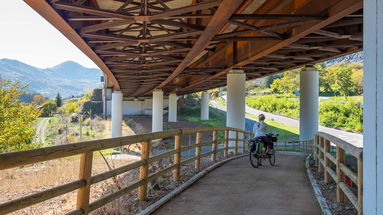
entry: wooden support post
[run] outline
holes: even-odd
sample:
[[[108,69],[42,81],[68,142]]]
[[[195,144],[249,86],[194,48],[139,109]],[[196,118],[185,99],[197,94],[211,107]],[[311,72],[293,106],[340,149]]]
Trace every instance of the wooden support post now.
[[[202,136],[202,132],[197,132],[196,137],[196,143],[197,145],[195,151],[195,156],[197,157],[195,161],[195,169],[198,170],[200,169],[201,152]]]
[[[243,140],[242,149],[242,153],[246,152],[245,151],[246,141],[246,134],[247,133],[243,132]]]
[[[227,130],[225,130],[225,134],[224,147],[224,157],[227,158],[228,156],[228,145],[229,131]]]
[[[330,167],[331,163],[329,162],[331,162],[329,158],[327,158],[326,153],[325,155],[324,153],[324,164],[325,162],[324,171],[324,179],[325,183],[329,183],[330,181],[331,176],[330,176],[328,171],[325,169],[328,167]],[[329,140],[325,140],[324,143],[324,149],[325,153],[327,152],[330,152],[330,142]]]
[[[176,181],[180,181],[181,163],[181,135],[176,135],[175,138],[175,150],[177,150],[177,151],[174,156],[174,164],[177,165],[175,169],[174,168],[173,176],[173,180]]]
[[[141,201],[145,201],[147,196],[148,177],[149,161],[150,143],[149,141],[145,141],[141,142],[141,160],[145,160],[145,164],[143,164],[140,168],[140,174],[139,179],[145,181],[145,183],[139,187],[138,193],[140,202]]]
[[[359,154],[361,155],[358,157],[357,169],[358,183],[358,215],[362,215],[363,211],[363,154]]]
[[[92,168],[93,152],[86,152],[88,153],[81,154],[79,178],[86,181],[87,182],[85,186],[78,189],[77,200],[77,208],[78,208],[82,209],[83,213],[84,214],[88,214],[90,193],[90,182],[92,170]]]
[[[217,146],[218,142],[217,144],[218,131],[216,130],[214,130],[213,133],[212,142],[213,140],[212,146],[212,150],[211,161],[215,162],[216,160]]]
[[[320,136],[316,136],[314,147],[314,151],[313,153],[315,161],[315,165],[318,166],[319,166],[318,156],[318,152],[319,142],[321,137]]]
[[[324,159],[323,153],[324,154],[322,151],[324,144],[324,138],[320,138],[319,145],[319,154],[318,163],[319,161],[318,165],[319,163],[318,168],[318,172],[323,172],[324,168],[323,167],[322,162],[319,162],[323,159]]]
[[[337,167],[336,165],[337,181],[337,202],[339,203],[343,203],[345,198],[344,199],[345,195],[344,192],[342,190],[339,185],[340,182],[344,182],[344,178],[345,178],[344,174],[340,167],[341,162],[343,165],[345,161],[345,155],[344,151],[341,147],[337,146],[336,149],[336,159]]]
[[[238,153],[238,131],[235,131],[235,155],[239,154]]]

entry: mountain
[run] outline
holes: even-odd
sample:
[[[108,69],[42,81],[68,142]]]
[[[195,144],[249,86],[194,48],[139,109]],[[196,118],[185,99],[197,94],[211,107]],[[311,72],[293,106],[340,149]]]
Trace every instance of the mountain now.
[[[92,89],[101,86],[100,77],[102,74],[101,70],[93,68],[87,68],[73,61],[67,61],[53,67],[43,69],[31,66],[16,60],[8,59],[0,59],[0,77],[3,79],[7,79],[13,81],[19,81],[22,85],[28,84],[28,88],[27,91],[34,93],[39,93],[52,98],[59,92],[64,97],[68,97],[82,95],[86,89]]]

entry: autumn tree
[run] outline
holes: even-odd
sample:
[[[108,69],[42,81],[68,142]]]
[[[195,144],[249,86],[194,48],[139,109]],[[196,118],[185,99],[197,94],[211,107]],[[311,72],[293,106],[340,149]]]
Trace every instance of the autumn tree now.
[[[38,105],[40,105],[44,103],[45,99],[45,97],[43,95],[39,94],[35,95],[33,97],[33,102]]]
[[[34,147],[32,139],[35,134],[35,130],[34,126],[39,115],[40,115],[40,111],[32,104],[28,104],[18,101],[20,96],[25,93],[26,86],[22,86],[18,83],[13,83],[9,81],[5,80],[0,80],[0,152],[6,152],[30,149]]]

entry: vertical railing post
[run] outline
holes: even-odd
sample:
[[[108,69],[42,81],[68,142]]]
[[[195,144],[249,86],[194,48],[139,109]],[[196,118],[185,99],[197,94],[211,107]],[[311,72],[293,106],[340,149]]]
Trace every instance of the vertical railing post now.
[[[215,162],[216,160],[217,147],[217,143],[218,131],[216,130],[213,131],[212,142],[213,140],[212,146],[212,150],[211,161]]]
[[[327,157],[326,153],[329,152],[330,152],[330,141],[326,139],[325,141],[324,139],[324,165],[325,163],[324,170],[324,179],[325,183],[329,183],[330,182],[330,178],[331,178],[329,174],[329,173],[326,168],[329,167],[330,167],[331,163],[329,162],[331,162],[329,158]]]
[[[246,134],[247,133],[243,132],[243,138],[242,149],[242,153],[246,152],[245,151],[246,141]]]
[[[229,134],[229,130],[227,129],[225,130],[225,134],[224,149],[224,157],[227,158],[228,156],[228,144]]]
[[[358,215],[362,215],[363,211],[363,153],[361,153],[358,157],[357,165],[358,187]]]
[[[238,153],[238,131],[235,131],[235,155],[239,154]]]
[[[323,150],[324,142],[324,138],[320,138],[319,145],[319,157],[318,159],[319,163],[318,168],[318,172],[323,172],[323,166],[321,160],[323,160],[324,156],[323,158],[323,154],[324,154],[322,150]]]
[[[314,153],[315,164],[318,168],[319,164],[318,157],[318,152],[320,139],[321,137],[317,135],[315,140],[314,147],[314,151],[313,155]]]
[[[340,166],[341,162],[343,165],[345,161],[345,155],[344,151],[341,147],[337,146],[336,147],[336,159],[337,167],[336,165],[337,181],[337,202],[339,203],[343,203],[344,201],[344,193],[339,185],[342,182],[344,182],[344,174],[340,167],[341,165]]]
[[[195,161],[195,169],[198,170],[200,169],[201,152],[202,136],[202,132],[197,132],[196,137],[196,143],[197,145],[195,151],[196,160]]]
[[[93,152],[86,152],[88,153],[81,154],[79,178],[86,181],[86,185],[85,186],[78,189],[77,200],[77,208],[83,209],[82,210],[84,215],[89,213],[89,208],[90,188],[91,188],[90,181],[92,173],[92,168]]]
[[[174,181],[180,181],[181,162],[181,135],[176,135],[175,138],[175,148],[176,152],[174,156],[174,165],[177,165],[175,169],[174,168],[173,177]]]
[[[150,145],[150,141],[145,141],[141,142],[141,160],[144,160],[145,162],[140,168],[140,174],[139,179],[145,181],[145,183],[139,187],[138,193],[140,202],[141,201],[145,201],[146,200],[147,192],[148,178],[149,160]]]

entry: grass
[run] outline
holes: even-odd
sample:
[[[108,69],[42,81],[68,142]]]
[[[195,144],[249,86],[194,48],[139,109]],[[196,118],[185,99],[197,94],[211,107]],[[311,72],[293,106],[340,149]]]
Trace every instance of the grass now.
[[[221,127],[226,125],[226,116],[224,112],[216,109],[214,108],[209,108],[209,120],[201,120],[200,112],[200,108],[199,106],[195,106],[193,107],[187,107],[183,108],[180,112],[180,117],[187,121],[199,123],[206,125],[210,127]]]
[[[206,125],[210,127],[221,127],[226,125],[226,116],[225,112],[210,107],[209,114],[211,119],[207,120],[200,120],[200,108],[198,104],[197,106],[187,107],[183,108],[180,112],[180,117],[187,121],[199,123]],[[266,122],[273,130],[279,134],[279,141],[290,141],[299,139],[299,128],[291,126],[271,120],[266,120]],[[255,115],[246,114],[246,117],[254,120],[258,118]],[[223,138],[222,134],[220,134],[218,138]]]
[[[279,134],[278,140],[281,141],[289,141],[298,140],[299,138],[299,129],[300,128],[291,126],[281,123],[277,122],[273,120],[267,120],[267,118],[265,122],[272,128],[272,130]],[[253,115],[250,114],[246,114],[246,117],[251,119],[253,120],[257,120],[257,117]]]

